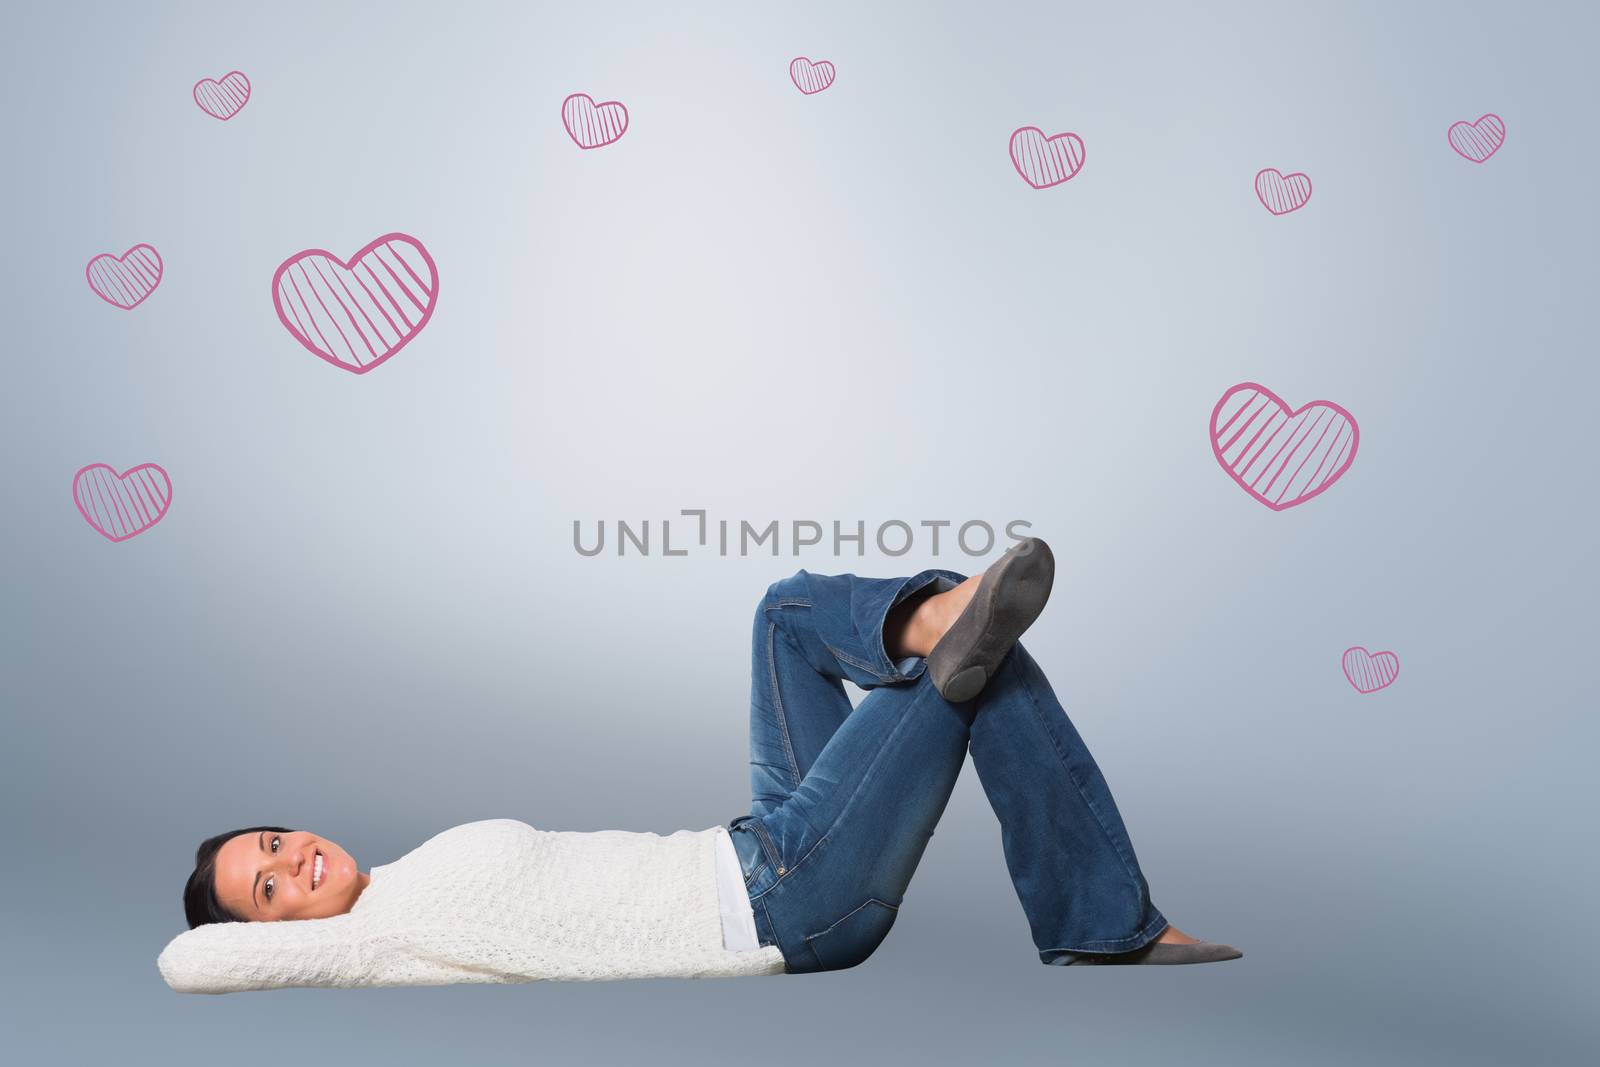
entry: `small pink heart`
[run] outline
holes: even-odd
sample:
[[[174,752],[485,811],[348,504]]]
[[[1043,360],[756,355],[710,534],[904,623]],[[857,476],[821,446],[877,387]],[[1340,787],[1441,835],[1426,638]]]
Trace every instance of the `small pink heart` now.
[[[430,321],[439,292],[436,263],[418,240],[404,233],[390,233],[373,240],[345,262],[321,248],[302,251],[281,263],[272,280],[274,306],[281,322],[306,349],[329,363],[357,374],[368,372],[400,351]]]
[[[1085,145],[1078,135],[1069,132],[1047,137],[1038,127],[1026,126],[1014,131],[1010,138],[1009,149],[1013,164],[1020,176],[1034,189],[1042,189],[1063,183],[1076,175],[1085,161]]]
[[[172,486],[166,471],[158,465],[149,463],[134,467],[121,474],[105,464],[96,463],[82,467],[73,477],[73,496],[79,512],[92,527],[112,542],[121,542],[148,530],[163,518],[169,508],[172,496]]]
[[[205,112],[215,118],[226,121],[239,112],[249,99],[251,88],[249,80],[242,72],[232,71],[218,80],[204,78],[195,83],[192,92],[195,103]]]
[[[1359,443],[1359,430],[1353,415],[1337,404],[1317,400],[1290,412],[1286,404],[1265,386],[1246,382],[1230,388],[1215,405],[1211,418],[1211,437],[1215,458],[1232,479],[1258,501],[1277,512],[1308,501],[1331,487],[1352,465]]]
[[[818,61],[814,63],[805,57],[797,57],[791,63],[789,70],[792,82],[802,93],[810,95],[829,88],[835,80],[836,72],[834,64],[829,61]]]
[[[1448,128],[1447,137],[1452,149],[1464,158],[1480,164],[1495,154],[1504,142],[1507,131],[1503,121],[1497,114],[1484,114],[1474,123],[1459,121]]]
[[[1351,685],[1359,692],[1365,694],[1380,690],[1390,685],[1399,673],[1399,658],[1391,651],[1370,653],[1364,647],[1356,646],[1346,650],[1342,658],[1343,671]]]
[[[1312,191],[1311,181],[1307,175],[1298,172],[1285,175],[1272,167],[1259,171],[1255,179],[1255,190],[1261,203],[1274,215],[1282,215],[1299,209],[1307,203]]]
[[[163,275],[164,266],[161,257],[153,247],[147,244],[137,244],[119,257],[104,253],[95,256],[86,264],[85,274],[89,285],[100,298],[118,308],[128,310],[138,305],[156,289]]]
[[[610,101],[597,104],[588,94],[574,92],[564,100],[562,108],[563,123],[571,139],[583,149],[592,149],[615,143],[625,132],[629,122],[627,108],[620,102]]]

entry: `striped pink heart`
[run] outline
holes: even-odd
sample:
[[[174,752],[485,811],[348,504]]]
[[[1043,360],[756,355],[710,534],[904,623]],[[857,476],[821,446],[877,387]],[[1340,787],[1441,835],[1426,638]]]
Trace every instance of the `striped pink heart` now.
[[[1255,190],[1261,203],[1274,215],[1283,215],[1299,209],[1307,203],[1312,191],[1311,181],[1307,175],[1298,172],[1285,175],[1272,167],[1259,171],[1255,179]]]
[[[224,121],[230,119],[244,107],[250,96],[251,86],[248,78],[240,71],[231,71],[218,80],[204,78],[195,83],[192,92],[195,103],[210,116]]]
[[[1354,461],[1359,442],[1359,429],[1353,416],[1341,406],[1327,401],[1314,401],[1291,412],[1283,401],[1265,386],[1246,382],[1228,389],[1212,411],[1210,431],[1214,454],[1225,471],[1254,498],[1277,512],[1301,504],[1325,491],[1345,473]]]
[[[104,253],[95,256],[86,264],[85,274],[89,285],[100,298],[116,307],[127,310],[137,306],[155,290],[162,278],[164,267],[161,257],[153,247],[147,244],[137,244],[119,257]]]
[[[334,365],[358,374],[372,370],[405,347],[430,320],[437,300],[438,280],[435,262],[420,242],[404,233],[390,233],[375,239],[344,262],[321,248],[303,251],[280,264],[272,280],[274,306],[281,322],[307,350]]]
[[[1069,132],[1048,137],[1038,127],[1026,126],[1014,131],[1010,138],[1009,149],[1012,162],[1019,175],[1034,189],[1044,189],[1060,184],[1074,177],[1080,171],[1085,159],[1085,145],[1078,135]]]
[[[573,93],[564,100],[562,108],[563,123],[571,139],[583,149],[597,148],[616,142],[625,132],[628,125],[628,111],[622,103],[613,101],[596,104],[593,98],[583,93]]]
[[[1364,647],[1356,646],[1346,650],[1342,658],[1343,672],[1352,686],[1359,692],[1364,694],[1378,691],[1390,685],[1398,675],[1399,665],[1398,657],[1391,651],[1370,653]]]
[[[811,95],[829,88],[835,80],[836,72],[834,64],[829,61],[811,61],[805,57],[797,57],[791,63],[789,70],[792,82],[804,94]]]
[[[1464,158],[1480,164],[1495,154],[1504,142],[1506,130],[1503,120],[1496,114],[1485,114],[1475,122],[1459,121],[1448,128],[1447,137],[1452,149]]]
[[[121,542],[144,532],[162,519],[169,508],[172,496],[172,486],[166,471],[158,465],[149,463],[134,467],[121,474],[105,464],[95,463],[81,468],[73,478],[73,496],[79,512],[92,527],[112,542]]]

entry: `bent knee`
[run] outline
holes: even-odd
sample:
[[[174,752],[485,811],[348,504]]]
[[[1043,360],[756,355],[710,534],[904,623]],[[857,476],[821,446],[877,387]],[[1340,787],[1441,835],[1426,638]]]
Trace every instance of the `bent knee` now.
[[[809,592],[806,582],[808,572],[802,569],[787,577],[773,582],[767,588],[756,609],[759,616],[766,608],[785,602],[794,603],[809,603]]]

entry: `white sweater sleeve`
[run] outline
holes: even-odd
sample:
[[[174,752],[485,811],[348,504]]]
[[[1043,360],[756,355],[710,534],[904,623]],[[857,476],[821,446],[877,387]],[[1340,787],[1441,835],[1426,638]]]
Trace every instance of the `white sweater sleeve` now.
[[[275,922],[238,922],[211,924],[193,929],[172,940],[158,957],[158,968],[170,987],[181,992],[220,993],[275,988],[291,985],[338,987],[358,984],[361,975],[368,973],[381,946],[370,945],[345,915],[322,919]]]

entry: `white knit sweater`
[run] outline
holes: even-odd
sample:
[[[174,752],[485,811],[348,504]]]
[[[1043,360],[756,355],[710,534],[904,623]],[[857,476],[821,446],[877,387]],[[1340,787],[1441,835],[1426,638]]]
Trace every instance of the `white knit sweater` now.
[[[211,924],[181,933],[161,953],[157,964],[169,985],[178,991],[216,993],[295,986],[379,986],[783,974],[784,960],[776,945],[735,953],[724,948],[715,876],[715,837],[719,827],[661,835],[626,831],[542,831],[514,819],[472,822],[443,831],[389,865],[378,866],[350,912],[325,919]]]

